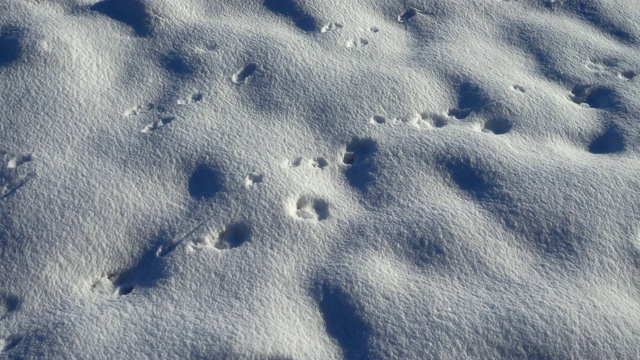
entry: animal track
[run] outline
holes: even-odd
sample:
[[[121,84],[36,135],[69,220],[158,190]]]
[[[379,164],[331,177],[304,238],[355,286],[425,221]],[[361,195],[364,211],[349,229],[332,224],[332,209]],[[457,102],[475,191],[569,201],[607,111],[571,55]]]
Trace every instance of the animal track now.
[[[164,257],[171,253],[179,246],[184,246],[187,250],[191,252],[208,248],[215,248],[220,250],[224,250],[238,247],[250,239],[251,233],[249,226],[243,223],[234,223],[226,226],[220,231],[213,231],[209,228],[204,227],[204,223],[201,223],[186,234],[176,241],[171,241],[166,245],[160,246],[156,251],[156,257]]]
[[[263,182],[263,179],[264,175],[262,174],[257,174],[254,173],[247,175],[244,181],[244,186],[248,189],[254,186],[259,183]]]
[[[109,274],[111,275],[104,275],[93,283],[91,287],[91,290],[95,292],[105,294],[112,293],[114,292],[113,279],[115,275]]]
[[[510,121],[504,118],[494,118],[486,121],[482,127],[482,132],[492,133],[497,135],[501,135],[506,133],[510,131],[512,127],[512,125]]]
[[[406,25],[409,21],[415,17],[420,14],[424,14],[433,15],[433,14],[427,11],[414,8],[409,8],[406,10],[401,14],[397,17],[397,21]]]
[[[22,338],[22,337],[17,335],[13,335],[3,339],[0,339],[0,348],[2,349],[0,352],[8,352],[14,348],[21,342]]]
[[[363,162],[374,154],[377,149],[377,144],[374,140],[370,139],[361,139],[355,138],[346,146],[346,151],[343,157],[343,163],[346,165],[355,165]]]
[[[464,82],[458,87],[457,103],[457,107],[448,109],[448,115],[460,120],[466,118],[473,112],[477,112],[490,102],[489,98],[485,91],[477,85],[470,82]]]
[[[433,127],[437,128],[441,128],[447,125],[448,125],[448,119],[442,115],[439,114],[421,113],[419,119],[419,121],[421,121],[428,124]]]
[[[370,123],[379,125],[384,124],[387,120],[384,116],[380,115],[374,115],[369,119]]]
[[[329,163],[325,158],[321,157],[316,157],[310,161],[310,163],[312,167],[322,169],[329,165]]]
[[[302,157],[298,157],[294,159],[287,162],[287,165],[292,168],[300,166],[302,163]]]
[[[204,96],[202,93],[196,93],[185,99],[178,99],[176,102],[177,105],[187,105],[193,103],[198,102],[202,100]]]
[[[160,129],[174,120],[175,120],[175,117],[171,116],[167,116],[169,117],[164,117],[153,122],[145,126],[141,131],[141,132],[146,133]]]
[[[617,73],[618,78],[624,79],[626,80],[630,80],[636,77],[636,72],[632,70],[628,70],[626,71],[622,71]]]
[[[526,93],[526,89],[523,86],[516,84],[515,83],[512,87],[513,90],[518,91],[522,93]]]
[[[143,127],[139,132],[145,133],[149,133],[153,131],[158,130],[176,119],[175,116],[167,115],[167,109],[162,106],[158,106],[152,103],[147,103],[142,105],[138,105],[127,110],[122,114],[126,117],[139,116],[149,113],[153,114],[150,116],[156,117],[156,119],[150,122]],[[202,100],[204,96],[202,93],[194,93],[190,97],[176,100],[175,105],[186,105],[198,102]]]
[[[589,60],[586,65],[586,68],[594,72],[604,72],[608,70],[611,67],[615,65],[613,61],[608,61],[604,62],[598,61]]]
[[[586,63],[586,68],[593,72],[601,74],[614,74],[618,78],[624,80],[631,80],[636,76],[636,72],[632,70],[620,70],[618,67],[618,61],[609,59],[610,60],[598,61],[591,60]]]
[[[125,285],[116,285],[115,283],[118,277],[118,274],[113,273],[111,274],[105,275],[96,281],[92,286],[92,291],[105,295],[114,294],[120,296],[130,294],[134,290],[134,286],[129,284]]]
[[[314,220],[321,221],[327,219],[329,216],[329,205],[326,201],[322,199],[309,196],[301,196],[295,203],[291,208],[293,215],[301,219],[308,220]]]
[[[238,247],[244,243],[249,240],[251,231],[249,227],[242,223],[237,223],[230,225],[226,226],[219,234],[217,238],[213,243],[213,246],[217,249],[221,250],[225,250]]]
[[[569,97],[574,103],[581,105],[587,105],[592,108],[604,108],[611,107],[616,101],[616,95],[614,91],[608,87],[580,84],[574,86]]]
[[[323,26],[320,31],[321,33],[325,33],[338,30],[342,28],[343,26],[342,24],[334,22],[333,22]]]
[[[362,47],[368,45],[368,40],[363,38],[359,38],[357,39],[353,39],[348,41],[345,45],[347,48],[351,48]]]
[[[155,287],[160,280],[167,277],[166,262],[162,260],[162,254],[166,255],[172,251],[178,245],[200,228],[200,226],[198,226],[178,241],[171,243],[165,239],[165,235],[161,235],[159,239],[154,240],[154,244],[146,249],[135,261],[129,268],[115,272],[107,272],[108,275],[104,275],[93,284],[92,290],[103,295],[114,296],[123,296],[131,294],[138,288],[142,289]],[[166,248],[161,245],[167,244]]]
[[[411,116],[403,117],[401,121],[394,119],[395,123],[410,123],[415,125],[418,127],[425,126],[428,128],[441,128],[449,125],[450,119],[443,114],[428,112],[423,112]],[[476,128],[483,132],[501,135],[510,131],[512,127],[511,121],[506,118],[500,117],[492,117],[487,120]],[[346,152],[343,162],[349,166],[352,160],[353,154]],[[374,124],[384,123],[384,121],[377,122],[373,116],[369,121]],[[451,111],[446,115],[452,116]]]
[[[322,169],[329,165],[329,162],[323,157],[316,157],[304,162],[313,168],[317,168]],[[304,159],[301,157],[297,157],[294,159],[286,162],[285,166],[292,168],[294,168],[298,167],[302,164]]]
[[[400,15],[398,16],[397,21],[401,23],[406,23],[413,18],[418,14],[417,10],[413,8],[409,8]]]
[[[0,200],[9,196],[26,184],[29,181],[34,178],[36,174],[31,165],[32,159],[31,154],[21,155],[13,155],[0,150],[0,158],[2,162],[0,165]]]
[[[361,191],[367,191],[368,186],[374,181],[374,174],[376,170],[376,165],[373,157],[377,150],[377,142],[368,138],[362,139],[358,138],[354,138],[347,146],[342,160],[343,164],[347,166],[345,170],[345,176],[350,185]]]
[[[124,116],[128,117],[131,116],[135,116],[140,115],[144,113],[149,112],[155,109],[159,112],[164,112],[164,109],[160,108],[161,109],[157,109],[155,105],[151,103],[150,103],[142,105],[138,105],[129,109],[124,112]]]
[[[250,63],[233,75],[231,79],[234,84],[244,84],[250,76],[251,76],[257,71],[258,67],[259,66],[255,63]]]

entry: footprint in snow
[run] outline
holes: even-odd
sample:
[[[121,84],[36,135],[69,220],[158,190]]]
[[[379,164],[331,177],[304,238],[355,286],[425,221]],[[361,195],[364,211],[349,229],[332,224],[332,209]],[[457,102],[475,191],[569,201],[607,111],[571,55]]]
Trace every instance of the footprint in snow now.
[[[323,157],[316,157],[304,162],[306,163],[313,168],[323,169],[329,165],[329,162]],[[298,157],[294,159],[286,162],[284,166],[291,168],[296,168],[303,164],[303,160],[304,160],[302,157]]]
[[[247,189],[251,188],[257,185],[258,184],[263,182],[263,178],[264,176],[263,174],[251,173],[245,177],[244,184]]]
[[[348,41],[345,45],[348,48],[356,48],[365,46],[369,44],[369,42],[367,39],[361,38],[356,38],[358,39],[353,39]]]
[[[315,168],[323,169],[329,165],[329,163],[325,158],[321,157],[316,157],[310,161],[310,165]]]
[[[485,121],[481,128],[481,132],[489,133],[497,135],[501,135],[505,134],[511,130],[512,126],[511,121],[505,118],[498,117],[494,118]]]
[[[343,164],[351,166],[356,165],[364,162],[370,158],[377,150],[377,142],[373,140],[368,138],[363,139],[355,138],[346,146],[346,150],[343,157]]]
[[[614,74],[618,79],[625,80],[630,80],[636,77],[636,72],[632,70],[621,70],[618,65],[618,61],[614,59],[607,59],[602,61],[594,60],[589,60],[585,66],[589,70],[599,75]]]
[[[251,230],[249,226],[243,223],[233,223],[226,226],[220,231],[207,231],[206,233],[196,236],[192,239],[186,242],[187,250],[192,252],[209,248],[214,248],[218,250],[227,250],[239,247],[249,240],[251,235]]]
[[[189,104],[198,102],[202,100],[204,96],[202,93],[196,93],[184,99],[178,99],[176,102],[177,105],[187,105]]]
[[[370,123],[376,125],[380,125],[384,124],[387,120],[383,115],[381,115],[375,114],[377,115],[373,115],[369,120]]]
[[[344,26],[341,24],[336,22],[332,22],[323,26],[320,31],[321,33],[325,33],[333,31],[336,31],[342,28]]]
[[[636,72],[632,70],[627,70],[625,71],[621,71],[617,72],[617,77],[620,79],[627,80],[631,80],[635,78],[636,76]]]
[[[312,220],[321,221],[326,220],[329,216],[329,203],[320,198],[309,196],[302,196],[294,202],[289,204],[289,212],[296,218],[307,220]]]
[[[517,84],[513,84],[515,85],[512,85],[512,90],[522,93],[526,93],[526,89],[522,86]]]
[[[250,228],[246,224],[240,223],[236,223],[225,226],[223,229],[218,235],[213,244],[214,247],[219,250],[226,250],[239,247],[240,246],[249,240],[251,233]]]
[[[602,61],[590,60],[586,63],[585,67],[589,70],[593,72],[600,73],[606,72],[610,67],[614,65],[613,61]]]
[[[474,112],[479,112],[487,105],[491,103],[489,96],[485,90],[480,85],[466,81],[458,85],[457,94],[457,106],[449,109],[447,113],[449,117],[454,117],[459,120],[465,119]]]
[[[428,126],[436,128],[440,128],[444,127],[448,125],[449,121],[446,117],[440,114],[424,112],[419,115],[419,123],[428,125]]]
[[[248,79],[249,77],[253,76],[258,69],[258,65],[255,63],[250,63],[245,66],[245,67],[241,69],[232,76],[231,79],[234,84],[241,85],[245,83]]]
[[[123,115],[126,117],[135,116],[139,115],[155,110],[159,112],[164,112],[164,110],[165,109],[156,107],[156,105],[152,103],[148,103],[146,104],[138,105],[126,110],[125,111]]]
[[[171,116],[167,116],[169,117],[163,117],[148,124],[142,129],[141,130],[142,133],[148,133],[159,129],[170,123],[174,120],[175,120],[175,117]]]
[[[605,86],[596,85],[578,84],[573,87],[569,96],[570,100],[579,105],[586,106],[597,109],[600,108],[608,108],[614,106],[617,100],[617,95],[613,89]]]
[[[91,288],[93,292],[104,295],[108,295],[113,294],[119,296],[128,295],[134,290],[134,286],[129,284],[127,285],[116,285],[115,283],[119,275],[114,273],[105,275],[95,281]]]
[[[406,9],[403,13],[398,16],[397,21],[401,23],[406,23],[413,18],[418,14],[417,10],[413,8]]]
[[[299,167],[302,163],[302,157],[297,157],[292,160],[290,160],[286,162],[286,166],[293,168]]]
[[[422,14],[433,15],[433,14],[427,11],[414,8],[409,8],[406,10],[401,14],[397,17],[397,21],[406,25],[410,20],[414,19],[417,15]]]

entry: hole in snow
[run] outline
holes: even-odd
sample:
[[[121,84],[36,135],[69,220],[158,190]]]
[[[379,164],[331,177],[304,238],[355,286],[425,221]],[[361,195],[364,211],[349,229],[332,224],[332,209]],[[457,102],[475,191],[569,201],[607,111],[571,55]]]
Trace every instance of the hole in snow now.
[[[329,204],[325,200],[308,196],[304,196],[299,198],[295,204],[295,215],[299,218],[309,220],[317,220],[319,221],[327,219],[329,216]]]
[[[242,69],[232,76],[232,82],[236,84],[244,84],[248,78],[254,74],[257,70],[259,66],[255,63],[249,63]]]

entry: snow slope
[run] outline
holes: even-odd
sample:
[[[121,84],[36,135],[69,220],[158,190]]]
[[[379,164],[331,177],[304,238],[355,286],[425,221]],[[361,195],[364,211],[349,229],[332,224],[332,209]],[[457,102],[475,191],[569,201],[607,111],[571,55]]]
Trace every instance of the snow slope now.
[[[640,87],[640,5],[634,0],[414,0],[400,1],[254,0],[2,0],[0,12],[0,357],[5,358],[492,358],[637,358],[640,354]]]

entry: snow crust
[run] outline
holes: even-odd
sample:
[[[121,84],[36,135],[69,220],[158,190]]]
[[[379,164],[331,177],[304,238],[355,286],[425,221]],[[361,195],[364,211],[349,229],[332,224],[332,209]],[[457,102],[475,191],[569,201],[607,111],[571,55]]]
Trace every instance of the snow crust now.
[[[637,358],[640,354],[640,90],[640,5],[634,0],[407,1],[197,0],[3,0],[0,9],[0,358],[294,358]]]

